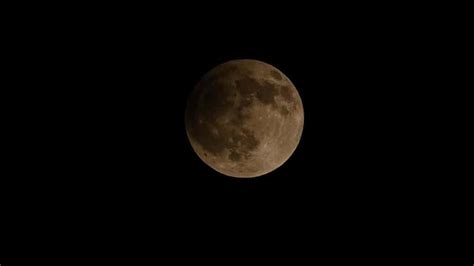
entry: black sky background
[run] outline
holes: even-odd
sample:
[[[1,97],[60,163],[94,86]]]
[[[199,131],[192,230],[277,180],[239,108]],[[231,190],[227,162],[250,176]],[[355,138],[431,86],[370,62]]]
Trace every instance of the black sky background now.
[[[66,242],[75,237],[103,243],[139,243],[143,253],[151,252],[165,242],[168,250],[191,249],[205,239],[215,244],[244,241],[249,252],[269,243],[315,243],[305,247],[334,252],[338,249],[357,250],[358,240],[368,238],[370,248],[394,239],[416,243],[427,238],[425,214],[430,213],[439,199],[431,196],[429,188],[441,181],[428,174],[425,154],[435,148],[427,144],[432,137],[422,128],[433,119],[433,110],[428,106],[435,89],[424,84],[433,76],[428,67],[437,64],[431,45],[425,38],[430,33],[424,21],[404,24],[400,19],[384,18],[385,13],[362,16],[349,12],[319,12],[315,14],[269,20],[267,16],[245,20],[231,16],[205,22],[197,16],[181,21],[181,17],[170,19],[157,15],[122,15],[94,16],[94,20],[75,20],[58,26],[57,19],[42,25],[30,25],[28,41],[19,46],[33,63],[30,68],[43,70],[34,78],[47,86],[28,95],[33,99],[47,99],[41,106],[42,112],[29,114],[36,133],[30,142],[39,147],[27,156],[43,158],[31,167],[44,174],[44,178],[27,178],[13,186],[36,195],[25,203],[28,217],[58,217],[52,225],[58,228],[75,227],[59,238]],[[305,124],[300,144],[286,163],[267,175],[252,179],[237,179],[217,173],[200,160],[187,140],[184,124],[184,115],[187,98],[200,78],[213,67],[230,60],[244,58],[264,61],[280,69],[294,83],[303,101]]]
[[[409,170],[417,162],[412,125],[420,123],[414,112],[415,104],[422,92],[410,76],[417,75],[417,56],[422,47],[406,38],[399,39],[385,26],[369,28],[333,25],[330,29],[316,30],[307,29],[304,35],[292,34],[284,38],[273,31],[262,33],[246,31],[208,32],[207,28],[188,29],[180,33],[185,39],[174,39],[171,35],[156,36],[134,31],[117,47],[114,43],[121,33],[105,39],[104,45],[97,54],[104,57],[97,67],[98,80],[106,82],[92,86],[85,97],[97,102],[89,115],[99,130],[91,132],[90,152],[95,153],[91,168],[87,158],[86,179],[98,186],[91,191],[100,200],[111,197],[124,204],[133,203],[127,210],[143,214],[145,210],[163,208],[167,214],[176,214],[180,223],[190,226],[190,221],[201,220],[206,228],[206,222],[222,219],[230,225],[239,226],[262,227],[266,224],[285,224],[287,220],[294,222],[294,228],[315,222],[342,230],[350,219],[352,227],[363,221],[377,219],[391,224],[405,216],[393,215],[405,207],[404,212],[420,211],[410,203],[410,208],[406,208],[406,198],[416,199],[424,178]],[[301,142],[294,154],[283,166],[268,175],[246,181],[221,175],[204,164],[194,153],[186,137],[184,125],[184,114],[187,97],[202,75],[218,64],[238,58],[250,58],[264,61],[277,67],[289,77],[298,89],[303,101],[305,113],[305,125]],[[111,205],[119,211],[123,204]],[[88,171],[100,171],[89,176]]]

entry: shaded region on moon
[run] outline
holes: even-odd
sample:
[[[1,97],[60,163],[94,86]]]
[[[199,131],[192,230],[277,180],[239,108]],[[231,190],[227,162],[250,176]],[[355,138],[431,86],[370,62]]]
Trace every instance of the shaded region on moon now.
[[[257,60],[233,60],[217,66],[205,75],[199,82],[189,98],[185,118],[186,131],[190,142],[194,150],[205,163],[220,173],[235,177],[255,177],[271,172],[280,166],[289,158],[296,148],[300,140],[304,122],[304,113],[301,99],[295,87],[285,75],[273,66]]]

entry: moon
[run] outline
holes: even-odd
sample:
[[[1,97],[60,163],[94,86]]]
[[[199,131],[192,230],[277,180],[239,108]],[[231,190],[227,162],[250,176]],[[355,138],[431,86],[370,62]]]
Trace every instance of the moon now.
[[[273,171],[285,163],[294,152],[300,141],[302,134],[304,122],[304,114],[302,101],[295,86],[281,71],[269,64],[257,60],[244,59],[228,61],[215,67],[202,77],[189,97],[185,114],[185,124],[187,135],[193,149],[202,161],[215,170],[227,176],[242,178],[250,178],[260,176]]]

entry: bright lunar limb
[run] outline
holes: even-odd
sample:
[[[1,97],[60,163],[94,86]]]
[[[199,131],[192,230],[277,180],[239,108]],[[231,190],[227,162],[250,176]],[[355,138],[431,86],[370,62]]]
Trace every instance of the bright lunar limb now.
[[[301,138],[304,122],[304,115],[302,101],[294,85],[283,73],[276,68],[264,62],[246,59],[230,61],[217,66],[207,73],[198,83],[188,100],[185,118],[185,124],[188,138],[194,150],[201,159],[212,168],[221,173],[229,176],[246,178],[259,176],[269,173],[285,163],[295,150]]]

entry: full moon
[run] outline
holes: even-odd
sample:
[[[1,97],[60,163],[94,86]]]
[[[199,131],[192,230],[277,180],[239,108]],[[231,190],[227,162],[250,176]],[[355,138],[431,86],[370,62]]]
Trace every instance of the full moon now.
[[[304,114],[302,101],[294,85],[283,73],[276,68],[264,62],[244,59],[246,60],[234,60],[218,65],[202,77],[188,99],[185,117],[185,124],[187,135],[193,149],[203,162],[215,170],[225,175],[242,178],[249,178],[264,175],[276,169],[286,162],[296,149],[302,134],[304,122]]]

